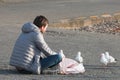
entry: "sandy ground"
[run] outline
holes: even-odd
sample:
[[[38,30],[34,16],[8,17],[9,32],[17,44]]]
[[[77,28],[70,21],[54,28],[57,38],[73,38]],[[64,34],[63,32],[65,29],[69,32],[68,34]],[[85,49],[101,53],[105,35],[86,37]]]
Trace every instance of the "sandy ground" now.
[[[100,53],[107,51],[109,51],[111,55],[115,56],[119,61],[120,52],[120,36],[114,35],[96,33],[82,32],[70,30],[57,29],[49,27],[47,32],[45,35],[45,39],[48,44],[53,50],[57,51],[62,48],[66,56],[70,58],[74,58],[74,57],[78,51],[81,51],[84,58],[84,63],[86,70],[87,71],[83,74],[73,75],[47,75],[49,74],[43,75],[34,75],[20,74],[15,71],[13,67],[9,66],[9,60],[15,41],[17,38],[20,32],[21,32],[20,29],[24,22],[31,21],[33,20],[35,16],[40,14],[45,15],[49,19],[51,23],[63,18],[70,18],[74,17],[83,16],[95,15],[105,13],[110,13],[119,12],[120,2],[119,0],[99,0],[101,1],[95,0],[45,0],[41,0],[39,1],[35,0],[35,1],[16,3],[5,3],[0,4],[0,80],[120,80],[120,63],[118,60],[118,63],[114,65],[110,65],[106,70],[102,68],[100,62],[99,63]]]

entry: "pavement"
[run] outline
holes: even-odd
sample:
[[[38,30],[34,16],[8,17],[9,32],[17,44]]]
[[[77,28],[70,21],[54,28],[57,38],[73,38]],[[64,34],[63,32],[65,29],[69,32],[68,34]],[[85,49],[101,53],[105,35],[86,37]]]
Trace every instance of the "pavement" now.
[[[68,79],[77,80],[120,80],[120,64],[118,60],[117,64],[113,64],[115,65],[109,65],[107,69],[104,69],[101,65],[99,61],[100,55],[102,52],[109,51],[111,55],[112,55],[119,60],[120,52],[120,44],[119,46],[120,40],[120,36],[116,35],[104,34],[81,31],[68,30],[60,29],[49,27],[47,32],[45,34],[45,39],[48,44],[51,48],[57,52],[59,49],[63,49],[64,52],[67,57],[70,58],[74,59],[75,56],[78,51],[81,51],[84,58],[84,63],[86,70],[87,71],[83,74],[71,75],[57,75],[47,74],[37,75],[29,74],[31,75],[25,74],[20,74],[16,72],[12,66],[9,66],[9,59],[15,42],[21,31],[21,27],[24,23],[29,21],[32,22],[36,15],[44,15],[49,19],[50,23],[50,24],[54,22],[61,20],[59,19],[69,18],[73,18],[81,16],[85,16],[100,15],[104,13],[108,13],[113,14],[111,13],[119,12],[120,2],[119,0],[68,0],[36,0],[32,0],[27,2],[13,3],[15,2],[9,3],[1,3],[0,6],[0,80],[70,80]]]

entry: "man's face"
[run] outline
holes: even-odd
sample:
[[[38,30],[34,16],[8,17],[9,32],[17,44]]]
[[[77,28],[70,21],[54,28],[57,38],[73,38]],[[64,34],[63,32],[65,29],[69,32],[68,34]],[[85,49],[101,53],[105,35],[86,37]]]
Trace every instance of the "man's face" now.
[[[46,32],[48,25],[48,23],[46,26],[42,26],[41,31],[42,33]]]

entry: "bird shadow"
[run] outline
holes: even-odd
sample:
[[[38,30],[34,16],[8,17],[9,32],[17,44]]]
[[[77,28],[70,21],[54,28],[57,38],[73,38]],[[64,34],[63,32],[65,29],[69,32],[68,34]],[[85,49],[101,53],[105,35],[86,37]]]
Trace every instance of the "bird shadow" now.
[[[111,64],[107,66],[97,65],[85,65],[84,64],[85,68],[90,69],[102,69],[107,68],[108,69],[115,68],[119,68],[120,70],[120,66],[113,64]]]

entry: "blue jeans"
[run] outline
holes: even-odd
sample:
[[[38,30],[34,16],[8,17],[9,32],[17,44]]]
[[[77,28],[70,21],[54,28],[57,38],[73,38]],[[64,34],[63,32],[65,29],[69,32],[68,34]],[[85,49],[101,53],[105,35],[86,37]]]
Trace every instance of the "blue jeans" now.
[[[43,70],[47,68],[52,67],[58,64],[62,59],[61,55],[57,54],[55,55],[47,56],[49,57],[45,58],[40,60],[41,66],[41,70]]]

